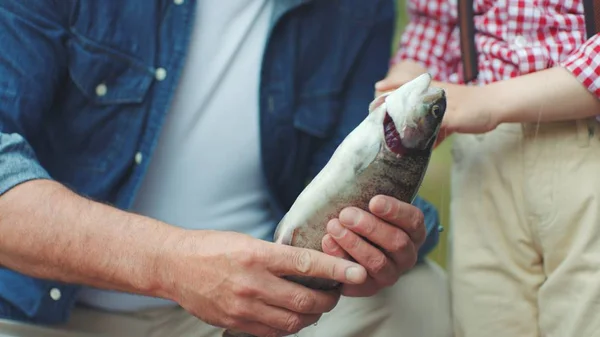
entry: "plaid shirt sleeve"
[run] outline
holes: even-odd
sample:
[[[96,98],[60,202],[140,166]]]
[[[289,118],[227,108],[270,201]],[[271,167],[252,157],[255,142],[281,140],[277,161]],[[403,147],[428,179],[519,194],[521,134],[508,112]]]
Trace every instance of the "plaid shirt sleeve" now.
[[[453,56],[459,43],[458,36],[458,29],[452,15],[449,15],[450,9],[449,1],[408,1],[409,21],[401,37],[398,50],[391,61],[392,65],[405,60],[415,61],[428,70],[435,79],[442,81],[448,81],[447,76],[460,60]]]
[[[596,34],[583,43],[580,47],[576,49],[564,60],[559,64],[569,71],[591,92],[600,98],[600,34]]]

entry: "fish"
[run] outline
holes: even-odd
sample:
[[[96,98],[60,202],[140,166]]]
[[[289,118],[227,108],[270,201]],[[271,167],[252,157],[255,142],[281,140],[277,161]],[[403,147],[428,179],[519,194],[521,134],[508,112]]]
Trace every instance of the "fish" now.
[[[274,234],[274,243],[322,251],[322,239],[327,233],[327,223],[332,219],[338,217],[342,209],[352,206],[368,211],[369,202],[375,195],[384,195],[393,197],[403,202],[412,203],[416,197],[425,176],[446,109],[446,94],[443,88],[432,86],[432,76],[428,73],[424,73],[394,90],[378,96],[368,105],[368,114],[340,143],[326,164],[300,194],[278,224]],[[334,290],[340,286],[339,282],[326,279],[298,276],[284,276],[284,278],[316,290]],[[226,329],[222,337],[255,337],[249,334]]]

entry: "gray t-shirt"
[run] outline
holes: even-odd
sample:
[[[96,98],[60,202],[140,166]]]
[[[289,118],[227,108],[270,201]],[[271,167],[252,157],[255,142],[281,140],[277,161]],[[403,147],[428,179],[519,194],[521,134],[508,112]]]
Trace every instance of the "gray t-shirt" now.
[[[269,241],[274,221],[267,202],[267,193],[261,168],[258,101],[260,68],[274,0],[198,0],[196,18],[189,52],[182,76],[150,166],[133,207],[133,211],[183,228],[224,230],[241,232]],[[95,307],[111,310],[128,311],[175,304],[165,300],[129,294],[85,288],[79,297],[79,301]]]

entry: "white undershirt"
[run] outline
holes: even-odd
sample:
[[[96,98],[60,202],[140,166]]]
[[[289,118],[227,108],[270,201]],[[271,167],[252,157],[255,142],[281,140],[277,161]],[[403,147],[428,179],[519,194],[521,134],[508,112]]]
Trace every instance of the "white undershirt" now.
[[[196,18],[189,52],[173,104],[169,112],[153,158],[132,210],[177,226],[194,229],[236,230],[268,241],[275,222],[267,204],[267,194],[261,168],[258,107],[259,77],[263,52],[267,36],[273,0],[198,0]],[[80,302],[105,309],[129,311],[173,303],[162,299],[84,288],[79,298]]]

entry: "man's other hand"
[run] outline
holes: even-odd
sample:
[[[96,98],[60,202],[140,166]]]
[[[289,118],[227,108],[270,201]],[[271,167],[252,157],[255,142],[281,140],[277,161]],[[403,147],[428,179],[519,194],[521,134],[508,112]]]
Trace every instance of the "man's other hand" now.
[[[424,222],[424,214],[416,207],[391,197],[378,195],[374,197],[369,204],[369,212],[353,207],[346,208],[341,211],[339,217],[330,221],[327,228],[328,233],[323,239],[322,243],[323,251],[330,255],[354,260],[364,266],[370,275],[365,283],[356,285],[347,284],[343,285],[342,294],[351,297],[360,297],[373,295],[383,288],[393,285],[403,273],[412,268],[416,262],[419,248],[424,243],[426,236],[426,230]]]

